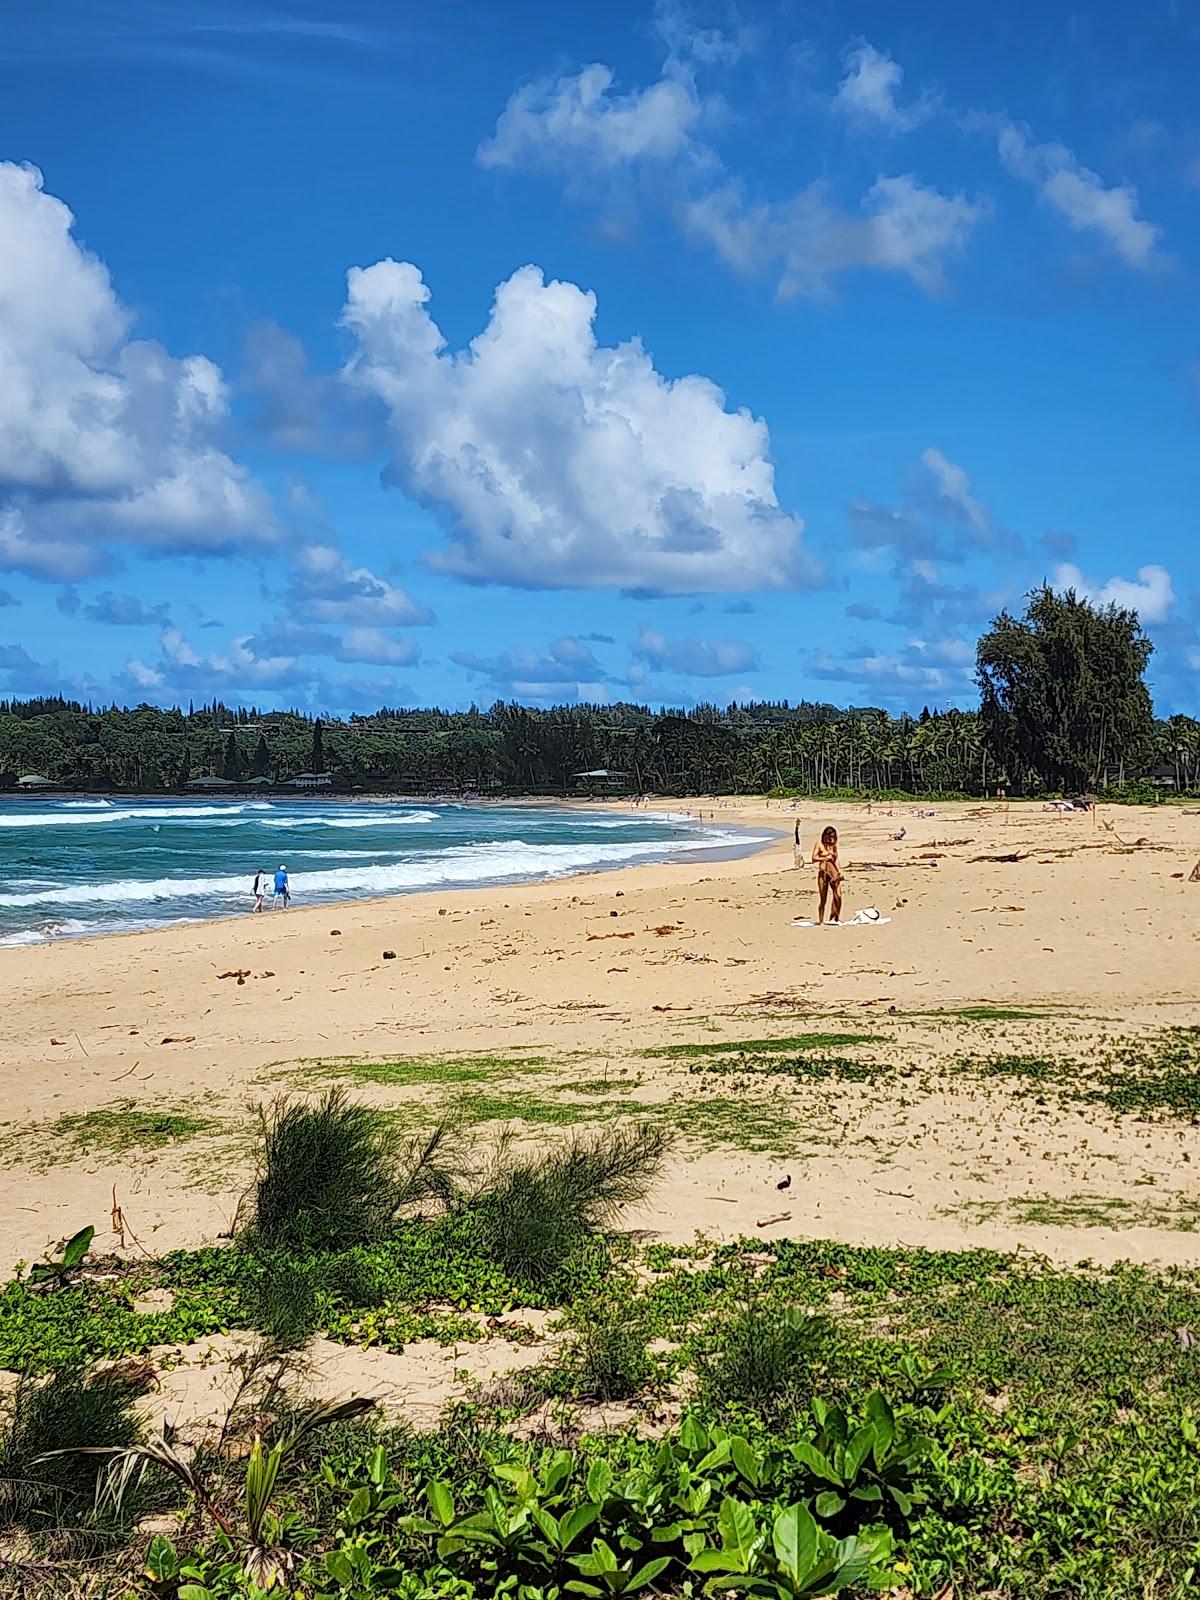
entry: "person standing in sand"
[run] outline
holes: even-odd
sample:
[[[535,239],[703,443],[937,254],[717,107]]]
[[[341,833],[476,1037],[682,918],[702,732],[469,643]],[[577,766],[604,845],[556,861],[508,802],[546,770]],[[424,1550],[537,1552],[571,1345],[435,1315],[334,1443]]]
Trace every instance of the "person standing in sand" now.
[[[282,898],[283,910],[287,910],[290,900],[290,889],[288,875],[286,867],[281,865],[275,875],[274,880],[273,909],[278,901]]]
[[[253,909],[255,913],[262,913],[264,909],[264,902],[268,879],[267,869],[260,869],[255,876],[252,893],[254,900],[254,905]]]
[[[836,829],[828,825],[822,832],[820,840],[814,847],[812,854],[812,862],[818,865],[818,884],[819,902],[818,925],[824,925],[827,899],[831,898],[831,925],[840,925],[842,905],[842,878],[838,858],[838,839]]]

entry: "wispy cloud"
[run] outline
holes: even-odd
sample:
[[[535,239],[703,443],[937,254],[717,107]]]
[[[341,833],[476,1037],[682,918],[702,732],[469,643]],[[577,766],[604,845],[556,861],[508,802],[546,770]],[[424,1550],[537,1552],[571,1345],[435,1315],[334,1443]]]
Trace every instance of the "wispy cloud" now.
[[[927,92],[908,105],[901,105],[898,99],[904,76],[903,68],[889,55],[862,40],[848,52],[846,72],[838,87],[833,103],[835,110],[859,126],[880,128],[893,133],[911,132],[934,113],[936,102]]]
[[[0,34],[0,60],[151,61],[166,62],[227,75],[290,78],[327,79],[354,66],[372,65],[372,56],[386,49],[390,32],[330,8],[307,13],[301,6],[263,6],[244,10],[183,0],[158,5],[151,0],[63,0],[53,7],[39,7],[24,17],[7,16]],[[413,28],[406,19],[403,34],[411,39]]]

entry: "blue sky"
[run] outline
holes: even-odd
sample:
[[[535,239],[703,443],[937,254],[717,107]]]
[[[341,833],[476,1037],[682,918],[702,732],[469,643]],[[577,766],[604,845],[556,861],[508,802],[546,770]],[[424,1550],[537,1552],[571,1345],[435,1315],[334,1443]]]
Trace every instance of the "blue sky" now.
[[[1200,20],[1181,0],[1052,7],[629,3],[569,7],[473,0],[422,10],[366,1],[64,0],[6,20],[0,58],[0,692],[168,704],[209,698],[337,712],[394,704],[632,698],[657,703],[803,697],[898,708],[972,703],[973,642],[991,615],[1043,580],[1138,607],[1157,647],[1150,677],[1160,712],[1200,704],[1200,334],[1195,313],[1200,237]]]

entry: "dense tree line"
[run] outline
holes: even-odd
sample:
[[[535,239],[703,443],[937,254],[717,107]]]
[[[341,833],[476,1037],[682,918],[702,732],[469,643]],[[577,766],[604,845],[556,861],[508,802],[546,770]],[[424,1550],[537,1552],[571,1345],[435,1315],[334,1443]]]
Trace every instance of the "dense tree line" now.
[[[575,775],[604,768],[626,775],[616,787],[665,793],[760,792],[778,787],[810,792],[835,788],[929,794],[1091,786],[1089,772],[1080,783],[1018,782],[990,749],[983,715],[959,711],[894,718],[880,710],[839,711],[831,707],[763,703],[659,712],[630,704],[557,707],[545,710],[504,703],[460,713],[390,710],[370,716],[318,723],[298,713],[260,712],[214,704],[187,712],[148,707],[92,709],[62,699],[0,703],[0,785],[11,788],[20,775],[33,773],[75,789],[173,792],[211,775],[241,786],[254,777],[281,783],[303,772],[328,771],[335,787],[426,792],[443,789],[558,793],[607,785]],[[1151,724],[1150,743],[1140,766],[1104,769],[1096,786],[1164,777],[1188,791],[1200,785],[1200,722],[1187,716]]]
[[[611,788],[668,794],[835,790],[924,794],[1067,791],[1135,786],[1153,780],[1188,792],[1200,786],[1200,722],[1186,715],[1155,721],[1143,676],[1150,649],[1134,614],[1040,590],[1021,619],[1003,613],[979,643],[980,710],[892,716],[880,709],[840,709],[828,704],[763,702],[659,711],[629,703],[536,708],[503,702],[462,712],[385,708],[370,716],[317,720],[296,712],[263,712],[216,703],[187,709],[92,707],[61,699],[0,702],[0,785],[11,788],[23,774],[37,774],[74,789],[174,792],[213,776],[242,787],[257,779],[283,783],[305,772],[329,773],[335,789],[548,793]],[[623,775],[614,782],[578,776],[600,769]]]

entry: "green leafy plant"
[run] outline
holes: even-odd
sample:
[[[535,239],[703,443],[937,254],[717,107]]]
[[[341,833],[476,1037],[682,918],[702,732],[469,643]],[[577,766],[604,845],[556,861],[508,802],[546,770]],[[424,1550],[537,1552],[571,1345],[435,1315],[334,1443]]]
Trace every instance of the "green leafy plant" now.
[[[69,1280],[70,1276],[81,1268],[89,1252],[95,1236],[95,1228],[89,1224],[71,1237],[63,1246],[59,1257],[31,1266],[28,1275],[28,1282],[33,1286],[51,1288],[62,1288]]]
[[[259,1588],[271,1588],[290,1572],[295,1564],[294,1520],[276,1509],[276,1493],[282,1469],[316,1428],[363,1415],[376,1404],[372,1399],[354,1397],[345,1401],[316,1404],[299,1414],[286,1434],[269,1445],[256,1437],[246,1465],[240,1527],[222,1502],[215,1485],[208,1482],[192,1463],[185,1461],[165,1438],[120,1445],[94,1445],[51,1451],[39,1459],[46,1463],[72,1456],[106,1458],[122,1465],[132,1461],[144,1463],[176,1479],[211,1520],[228,1550],[237,1552],[242,1573]],[[187,1566],[179,1563],[168,1540],[156,1540],[152,1547],[157,1568],[188,1576]]]
[[[922,1494],[913,1481],[913,1470],[930,1450],[933,1442],[926,1436],[898,1430],[894,1410],[881,1392],[876,1391],[867,1399],[865,1420],[855,1428],[846,1410],[814,1398],[813,1410],[819,1429],[814,1440],[801,1440],[790,1446],[794,1455],[824,1487],[816,1497],[815,1508],[825,1520],[841,1516],[850,1504],[871,1507],[878,1516],[895,1509],[904,1518],[910,1517]]]
[[[768,1535],[758,1530],[751,1507],[727,1497],[718,1518],[719,1547],[704,1546],[691,1557],[691,1571],[709,1576],[705,1589],[710,1593],[732,1590],[784,1600],[802,1596],[838,1594],[850,1588],[885,1588],[892,1583],[893,1540],[889,1530],[878,1528],[837,1540],[820,1527],[805,1505],[797,1503],[776,1514]]]

